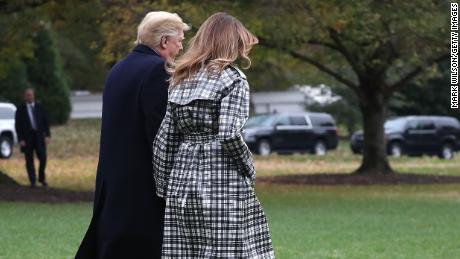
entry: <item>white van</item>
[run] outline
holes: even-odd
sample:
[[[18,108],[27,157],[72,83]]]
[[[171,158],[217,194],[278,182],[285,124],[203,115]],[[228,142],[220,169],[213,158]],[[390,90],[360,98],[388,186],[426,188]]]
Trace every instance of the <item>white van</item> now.
[[[17,135],[15,129],[15,116],[16,108],[14,104],[8,103],[0,102],[0,158],[6,159],[12,156],[13,151],[13,147],[16,142],[17,144]]]

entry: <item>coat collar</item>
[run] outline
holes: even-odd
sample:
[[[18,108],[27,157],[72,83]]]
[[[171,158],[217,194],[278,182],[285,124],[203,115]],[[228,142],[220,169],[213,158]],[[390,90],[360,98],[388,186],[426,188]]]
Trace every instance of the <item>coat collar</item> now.
[[[234,66],[228,66],[221,74],[209,74],[202,69],[191,79],[186,80],[172,89],[170,88],[169,96],[168,100],[171,102],[182,105],[187,104],[194,100],[201,99],[216,100],[229,93],[232,89],[232,85],[237,81],[246,80],[246,77],[243,72]]]
[[[134,49],[133,50],[133,51],[143,53],[156,55],[160,57],[160,56],[156,51],[151,48],[147,46],[142,44],[137,44],[139,45],[136,45]]]

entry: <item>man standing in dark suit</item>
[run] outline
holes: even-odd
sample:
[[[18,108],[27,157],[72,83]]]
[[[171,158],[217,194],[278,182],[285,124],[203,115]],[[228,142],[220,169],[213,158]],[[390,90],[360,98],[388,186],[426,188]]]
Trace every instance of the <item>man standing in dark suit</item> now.
[[[153,140],[165,114],[168,95],[168,75],[164,63],[171,63],[182,48],[184,31],[190,29],[177,14],[162,12],[149,12],[138,27],[137,45],[131,53],[112,68],[107,78],[103,95],[103,105],[99,160],[97,172],[93,216],[86,234],[77,253],[75,258],[160,258],[163,233],[164,200],[156,196],[152,162],[152,148]]]
[[[38,181],[45,187],[48,185],[46,181],[45,172],[47,158],[46,149],[47,144],[50,142],[50,129],[47,115],[40,104],[35,101],[35,97],[34,90],[30,88],[27,88],[24,93],[25,103],[19,106],[16,112],[15,119],[15,126],[19,142],[21,147],[21,151],[25,153],[26,167],[31,187],[35,187],[36,183],[36,176],[34,162],[34,150],[39,160],[39,176]]]

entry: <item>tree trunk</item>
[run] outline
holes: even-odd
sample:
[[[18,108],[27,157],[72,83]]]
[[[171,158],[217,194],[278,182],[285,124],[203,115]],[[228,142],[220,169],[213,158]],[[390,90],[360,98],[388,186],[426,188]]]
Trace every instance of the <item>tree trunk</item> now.
[[[376,89],[375,85],[374,88],[370,87],[364,88],[369,90],[367,92],[360,95],[360,106],[363,117],[363,134],[364,138],[363,149],[363,157],[361,166],[354,172],[358,174],[367,174],[371,175],[382,174],[388,174],[393,173],[388,161],[384,131],[384,124],[387,107],[387,101],[383,94]]]

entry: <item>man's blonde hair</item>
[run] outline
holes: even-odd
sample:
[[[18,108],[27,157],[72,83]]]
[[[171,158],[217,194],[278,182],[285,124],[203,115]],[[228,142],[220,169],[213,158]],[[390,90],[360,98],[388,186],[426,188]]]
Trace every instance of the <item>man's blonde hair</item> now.
[[[138,44],[142,44],[146,45],[150,47],[154,47],[159,45],[162,37],[167,36],[173,36],[177,35],[182,31],[186,31],[190,29],[190,26],[183,22],[181,18],[176,13],[172,13],[161,11],[153,11],[146,14],[146,15],[141,22],[138,27],[137,40],[133,43]]]

